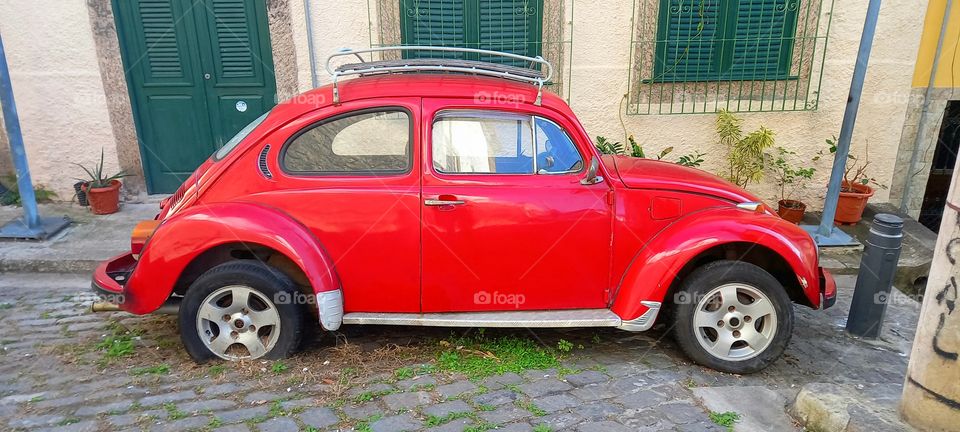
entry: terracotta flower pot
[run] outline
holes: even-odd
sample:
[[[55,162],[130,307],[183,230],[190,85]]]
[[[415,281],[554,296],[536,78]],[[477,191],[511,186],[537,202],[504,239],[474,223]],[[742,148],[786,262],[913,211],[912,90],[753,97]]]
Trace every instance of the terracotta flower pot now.
[[[833,222],[841,224],[853,224],[859,222],[862,218],[862,214],[870,197],[874,195],[874,190],[870,186],[857,183],[851,183],[843,182],[840,194],[835,217]]]
[[[799,224],[802,220],[805,212],[806,206],[803,202],[795,200],[780,200],[778,203],[778,215],[785,220],[786,220],[795,224]]]
[[[87,196],[91,210],[95,214],[102,215],[116,213],[119,209],[119,190],[122,183],[118,180],[111,180],[110,186],[102,188],[90,188],[88,183],[83,186],[83,190]]]

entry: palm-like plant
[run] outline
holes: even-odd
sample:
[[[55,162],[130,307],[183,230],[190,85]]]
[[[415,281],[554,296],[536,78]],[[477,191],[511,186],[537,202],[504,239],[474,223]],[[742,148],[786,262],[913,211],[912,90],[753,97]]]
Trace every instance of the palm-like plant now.
[[[773,131],[762,126],[757,130],[750,133],[744,138],[741,125],[742,120],[728,111],[722,110],[718,113],[716,127],[720,144],[728,149],[729,172],[726,178],[741,187],[745,187],[752,182],[759,182],[763,175],[765,164],[765,153],[767,149],[774,145],[774,139],[775,135]]]
[[[110,187],[112,181],[125,177],[129,175],[122,170],[113,175],[107,176],[104,175],[104,152],[101,147],[101,155],[99,163],[92,170],[80,164],[74,163],[85,171],[88,177],[85,179],[78,178],[77,180],[85,182],[90,189]]]

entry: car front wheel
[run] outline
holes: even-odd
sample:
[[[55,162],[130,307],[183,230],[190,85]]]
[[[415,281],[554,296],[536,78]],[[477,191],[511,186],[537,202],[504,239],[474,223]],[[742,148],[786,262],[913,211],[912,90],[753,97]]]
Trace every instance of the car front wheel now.
[[[274,359],[287,357],[297,349],[301,340],[304,324],[304,314],[301,306],[290,300],[297,298],[295,285],[288,277],[276,269],[258,262],[248,261],[236,261],[219,265],[201,275],[188,289],[181,304],[179,316],[181,339],[186,350],[194,360],[201,363],[216,357],[231,361],[263,358]]]
[[[697,363],[720,371],[740,374],[753,373],[763,369],[782,355],[791,338],[794,318],[792,304],[782,285],[771,275],[756,265],[737,261],[716,261],[697,269],[684,280],[674,300],[676,309],[674,327],[677,342],[688,356]]]

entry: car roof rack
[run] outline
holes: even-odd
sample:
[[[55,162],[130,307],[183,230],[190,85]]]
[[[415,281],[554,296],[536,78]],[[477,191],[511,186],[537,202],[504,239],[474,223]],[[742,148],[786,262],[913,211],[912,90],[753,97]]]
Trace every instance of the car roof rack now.
[[[543,85],[551,80],[553,73],[552,65],[541,56],[532,57],[509,53],[480,49],[431,46],[387,46],[363,49],[342,49],[326,58],[325,70],[333,77],[333,104],[340,104],[338,85],[338,78],[349,75],[368,75],[390,73],[431,72],[446,72],[482,75],[535,84],[538,89],[535,105],[541,105]],[[389,60],[372,60],[373,54],[388,51],[421,51],[467,53],[517,60],[528,62],[528,68],[474,60],[435,58],[417,58]],[[333,68],[330,63],[334,58],[355,56],[360,62],[345,63]],[[362,54],[369,54],[370,60],[365,60]],[[545,73],[537,66],[543,66]]]

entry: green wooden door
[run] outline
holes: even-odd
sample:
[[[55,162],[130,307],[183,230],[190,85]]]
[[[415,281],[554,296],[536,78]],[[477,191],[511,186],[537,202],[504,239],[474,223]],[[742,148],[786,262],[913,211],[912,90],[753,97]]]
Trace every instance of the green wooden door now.
[[[245,125],[274,106],[276,90],[264,0],[114,0],[114,9],[139,140],[148,191],[155,193],[172,193],[197,166]]]

